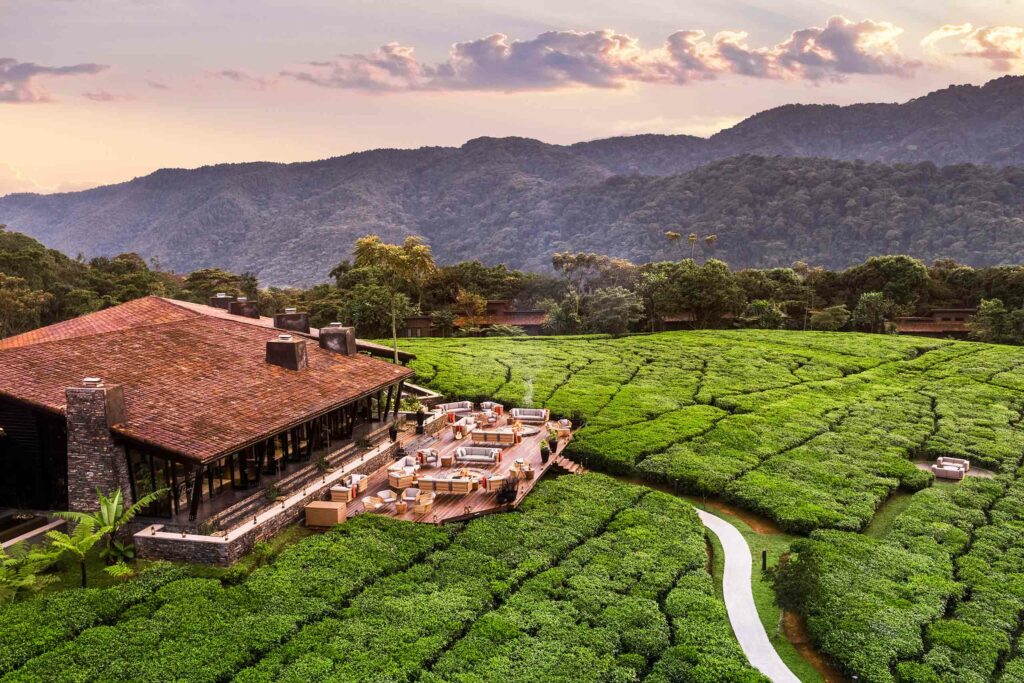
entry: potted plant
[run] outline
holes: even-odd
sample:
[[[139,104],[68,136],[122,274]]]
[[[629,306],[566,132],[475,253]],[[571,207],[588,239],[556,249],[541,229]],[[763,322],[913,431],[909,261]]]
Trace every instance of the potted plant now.
[[[423,406],[421,404],[416,411],[415,415],[416,423],[416,434],[419,435],[424,433],[424,425],[426,417],[426,412]]]
[[[397,442],[398,433],[398,429],[396,423],[392,422],[388,430],[389,439],[393,442]]]
[[[512,503],[515,501],[517,490],[515,481],[506,478],[502,483],[496,494],[496,502],[501,505],[507,505]]]
[[[547,441],[543,441],[540,445],[540,454],[542,463],[547,463],[549,459],[551,452],[550,448]]]
[[[557,431],[549,428],[547,435],[547,440],[546,442],[551,452],[553,453],[557,452],[557,446],[558,438]]]

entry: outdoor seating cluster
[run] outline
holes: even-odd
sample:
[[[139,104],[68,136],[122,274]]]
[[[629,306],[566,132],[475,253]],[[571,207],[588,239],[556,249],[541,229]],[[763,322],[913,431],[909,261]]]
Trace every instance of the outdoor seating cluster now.
[[[936,459],[936,463],[932,465],[930,469],[936,478],[956,480],[962,480],[970,469],[970,462],[965,459],[956,458],[943,456]]]
[[[433,412],[446,423],[438,435],[419,439],[419,447],[412,453],[407,452],[386,467],[387,487],[367,495],[370,480],[382,482],[377,475],[350,474],[330,489],[331,502],[348,505],[358,500],[364,512],[394,512],[400,516],[410,512],[416,515],[430,515],[440,496],[464,496],[481,493],[495,496],[494,501],[499,504],[513,502],[519,482],[535,479],[537,472],[529,454],[507,453],[523,442],[524,437],[541,436],[540,457],[545,464],[552,449],[548,444],[571,434],[571,421],[563,420],[549,424],[549,410],[541,408],[513,408],[507,412],[503,405],[489,401],[481,402],[478,407],[468,400],[435,405]]]

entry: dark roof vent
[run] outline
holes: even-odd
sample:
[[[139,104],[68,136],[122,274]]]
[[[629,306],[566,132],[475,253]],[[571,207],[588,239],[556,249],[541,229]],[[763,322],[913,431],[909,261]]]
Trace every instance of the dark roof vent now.
[[[345,355],[353,355],[357,354],[356,345],[355,327],[344,327],[341,323],[335,322],[326,327],[320,329],[319,334],[319,341],[320,347],[331,351]]]
[[[266,362],[273,365],[296,371],[306,367],[308,363],[306,349],[306,339],[297,339],[288,334],[280,334],[276,339],[268,340],[266,347]]]
[[[231,314],[251,318],[260,318],[257,302],[248,300],[245,296],[238,298],[230,304],[228,309]]]
[[[284,313],[279,313],[274,315],[274,327],[297,332],[306,333],[310,333],[309,314],[306,312],[300,312],[294,307],[284,308]]]
[[[230,304],[236,301],[236,297],[227,294],[222,292],[219,292],[209,298],[208,302],[211,307],[215,307],[224,310],[229,310]]]

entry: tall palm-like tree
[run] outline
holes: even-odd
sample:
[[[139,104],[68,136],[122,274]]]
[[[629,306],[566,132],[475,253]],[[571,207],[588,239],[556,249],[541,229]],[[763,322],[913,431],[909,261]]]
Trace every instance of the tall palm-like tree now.
[[[693,232],[689,234],[688,239],[691,249],[691,254],[690,256],[691,260],[695,258],[695,248],[699,240],[698,234]]]
[[[706,244],[707,244],[709,248],[713,248],[718,239],[716,234],[713,234],[705,236],[704,240]]]
[[[679,240],[681,239],[681,233],[674,231],[667,231],[663,234],[670,244],[674,246],[679,244]]]
[[[402,245],[385,244],[377,235],[368,235],[356,241],[353,254],[355,267],[376,268],[381,275],[385,287],[389,291],[394,362],[398,364],[397,323],[398,298],[403,295],[403,290],[414,288],[421,293],[426,281],[437,271],[430,246],[424,243],[421,237],[413,236],[407,237]]]

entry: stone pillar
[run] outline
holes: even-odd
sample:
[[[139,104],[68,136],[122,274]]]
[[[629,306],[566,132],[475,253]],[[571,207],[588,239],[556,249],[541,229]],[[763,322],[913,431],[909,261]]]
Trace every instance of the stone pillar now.
[[[96,487],[108,494],[118,487],[122,492],[126,508],[133,503],[126,454],[124,448],[115,442],[111,433],[111,426],[125,420],[125,411],[122,386],[106,385],[98,378],[86,378],[81,387],[70,387],[66,389],[67,449],[68,475],[68,506],[71,511],[94,511],[97,506]]]

